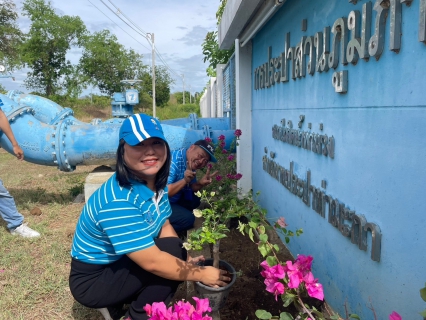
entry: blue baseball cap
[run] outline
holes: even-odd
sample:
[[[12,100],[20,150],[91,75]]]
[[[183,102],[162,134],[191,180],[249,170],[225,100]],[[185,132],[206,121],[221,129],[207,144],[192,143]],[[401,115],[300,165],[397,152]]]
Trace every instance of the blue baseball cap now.
[[[141,142],[147,139],[156,137],[161,139],[167,142],[163,132],[162,127],[159,120],[142,113],[133,115],[125,119],[120,129],[119,140],[124,139],[126,143],[132,146],[136,146]]]

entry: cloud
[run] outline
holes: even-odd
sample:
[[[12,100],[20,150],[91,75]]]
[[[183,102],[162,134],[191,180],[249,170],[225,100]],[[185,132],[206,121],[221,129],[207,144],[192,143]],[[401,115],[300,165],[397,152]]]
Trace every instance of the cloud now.
[[[177,57],[173,59],[173,65],[175,64],[184,70],[185,70],[185,90],[190,90],[190,86],[192,93],[196,92],[200,92],[205,86],[208,80],[205,70],[208,66],[203,61],[204,56],[200,53],[186,58]],[[176,82],[172,87],[172,92],[181,91],[183,90],[183,84],[181,78],[172,77],[176,78]]]
[[[181,41],[186,45],[192,46],[201,45],[201,44],[204,40],[206,35],[210,30],[206,28],[199,25],[192,27],[192,29],[183,37],[179,39],[177,39],[177,41]]]

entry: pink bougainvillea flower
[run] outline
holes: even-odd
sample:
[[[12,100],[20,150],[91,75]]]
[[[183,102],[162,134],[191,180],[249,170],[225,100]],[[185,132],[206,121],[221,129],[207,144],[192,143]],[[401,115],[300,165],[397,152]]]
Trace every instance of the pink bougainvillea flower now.
[[[325,299],[324,298],[323,287],[319,282],[318,284],[318,279],[314,279],[312,272],[309,272],[305,277],[304,275],[305,286],[309,296],[321,300]]]
[[[229,153],[228,152],[226,149],[222,149],[222,153],[225,154]]]
[[[287,261],[286,264],[286,272],[289,279],[288,287],[291,288],[297,288],[302,280],[303,282],[303,277],[302,273],[298,270],[298,266],[297,265],[293,265],[292,261]]]
[[[207,136],[204,140],[208,142],[209,143],[213,142],[212,141],[212,139],[208,137]]]
[[[173,306],[167,309],[164,302],[157,303],[153,303],[152,305],[147,304],[144,308],[150,320],[212,320],[212,318],[207,315],[203,316],[203,312],[210,312],[209,301],[208,299],[200,299],[196,297],[192,297],[196,303],[196,309],[192,304],[188,302],[183,301],[179,301]]]
[[[227,176],[226,177],[229,179],[234,179],[235,177],[235,176],[229,173],[225,175]]]
[[[220,148],[224,148],[225,146],[225,141],[221,141],[219,145]]]
[[[269,269],[270,267],[267,261],[265,259],[264,261],[260,263],[260,267],[261,266],[265,269]]]
[[[229,155],[227,159],[229,160],[227,161],[233,161],[235,157],[233,156],[235,155],[230,154],[232,155]]]
[[[146,304],[143,308],[148,316],[151,317],[152,313],[152,308],[150,304]]]
[[[191,319],[191,316],[194,314],[195,310],[194,306],[188,302],[180,301],[179,301],[175,304],[174,309],[173,316],[175,316],[171,319]]]
[[[225,136],[224,135],[220,135],[218,138],[218,140],[223,141],[225,140]]]
[[[216,181],[221,181],[222,180],[222,176],[220,175],[218,175],[215,177]]]
[[[282,265],[278,264],[274,266],[269,266],[266,260],[262,262],[261,265],[264,269],[261,273],[261,275],[265,277],[267,279],[272,279],[277,280],[284,279],[285,275],[285,271]]]
[[[280,295],[284,294],[285,290],[284,284],[280,282],[273,279],[265,279],[264,283],[266,284],[266,291],[273,293],[275,295],[275,299],[277,302],[278,295]]]
[[[195,311],[195,309],[189,302],[179,301],[176,304],[175,303],[173,315],[176,316],[177,319],[186,319],[186,318],[190,319],[190,317]]]
[[[288,223],[287,225],[284,217],[280,217],[277,221],[277,223],[280,227],[284,228],[288,226]]]
[[[171,320],[172,318],[172,308],[167,309],[164,303],[165,302],[154,302],[151,306],[147,304],[144,308],[144,310],[149,310],[149,308],[151,308],[151,312],[150,319],[153,320]]]
[[[242,131],[240,129],[236,129],[234,133],[235,136],[239,138],[242,134]]]
[[[207,167],[210,169],[214,166],[210,163],[208,163]]]
[[[243,175],[239,173],[237,173],[234,178],[236,179],[234,180],[240,180],[241,179]]]
[[[389,320],[402,320],[402,318],[397,312],[393,311],[389,316]]]
[[[193,298],[196,303],[196,312],[202,314],[200,313],[209,312],[211,311],[211,309],[209,305],[209,300],[208,298],[202,299],[196,298],[198,297],[193,297]]]
[[[265,260],[259,265],[262,266],[264,270],[261,273],[262,276],[267,279],[270,278],[274,278],[273,273],[272,266],[271,268],[266,260]]]
[[[299,267],[298,268],[303,274],[304,275],[311,271],[311,267],[313,259],[313,257],[312,256],[298,255],[295,262]]]

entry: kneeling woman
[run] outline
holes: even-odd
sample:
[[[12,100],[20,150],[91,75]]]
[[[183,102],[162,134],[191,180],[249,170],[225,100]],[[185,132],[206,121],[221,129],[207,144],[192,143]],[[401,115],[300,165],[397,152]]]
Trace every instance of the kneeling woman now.
[[[135,319],[148,319],[143,308],[148,303],[170,301],[178,286],[183,280],[200,281],[209,286],[224,286],[229,279],[224,275],[224,271],[211,267],[199,267],[195,263],[204,257],[187,258],[187,253],[168,219],[171,214],[166,187],[170,164],[170,150],[158,120],[143,114],[136,114],[125,120],[120,130],[115,174],[98,189],[87,201],[76,226],[71,253],[72,259],[70,277],[70,288],[75,300],[90,308],[107,308],[111,310],[125,303],[130,305],[125,318]]]

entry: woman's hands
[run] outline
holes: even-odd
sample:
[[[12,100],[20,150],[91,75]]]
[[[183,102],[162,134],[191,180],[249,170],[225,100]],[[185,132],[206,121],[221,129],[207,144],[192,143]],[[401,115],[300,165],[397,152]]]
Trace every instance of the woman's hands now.
[[[228,275],[227,277],[228,272],[225,270],[218,269],[214,267],[210,266],[204,266],[206,267],[201,267],[202,271],[202,278],[200,281],[204,284],[215,288],[222,287],[227,285],[231,279]]]
[[[231,279],[227,274],[226,270],[222,270],[209,266],[201,266],[202,272],[202,279],[200,280],[203,284],[217,288],[218,287],[226,286]],[[199,256],[193,258],[188,255],[187,263],[197,264],[198,262],[205,261],[205,257],[203,255]]]
[[[198,262],[205,261],[205,257],[202,255],[195,257],[194,258],[188,255],[187,261],[188,263],[197,264]]]

